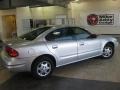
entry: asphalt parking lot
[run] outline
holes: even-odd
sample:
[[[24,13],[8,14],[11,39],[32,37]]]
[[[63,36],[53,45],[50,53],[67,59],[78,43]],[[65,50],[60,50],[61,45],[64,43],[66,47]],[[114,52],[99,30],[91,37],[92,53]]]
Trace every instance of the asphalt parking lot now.
[[[7,70],[1,66],[0,67],[0,90],[29,90],[65,90],[69,89],[70,90],[120,90],[120,61],[119,57],[120,53],[120,45],[116,50],[115,54],[113,57],[113,58],[106,60],[98,58],[93,58],[86,61],[84,61],[73,64],[58,68],[55,70],[51,78],[44,80],[38,80],[34,79],[30,73],[12,73]],[[120,39],[119,40],[120,42]]]

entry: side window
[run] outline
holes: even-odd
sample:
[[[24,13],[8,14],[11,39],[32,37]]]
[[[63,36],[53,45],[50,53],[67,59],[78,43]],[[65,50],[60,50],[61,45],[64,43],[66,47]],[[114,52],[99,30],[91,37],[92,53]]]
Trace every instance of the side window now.
[[[62,40],[73,40],[73,30],[68,28],[67,27],[65,31],[64,29],[61,39]]]
[[[47,41],[57,41],[68,40],[72,40],[73,39],[72,34],[73,36],[73,30],[68,30],[68,28],[63,28],[56,30],[50,33],[45,37]]]
[[[81,39],[85,39],[89,37],[90,35],[90,33],[80,28],[73,28],[74,30],[75,37],[77,40]]]
[[[45,37],[47,41],[53,41],[59,39],[62,35],[62,31],[60,30],[56,30],[50,33]]]

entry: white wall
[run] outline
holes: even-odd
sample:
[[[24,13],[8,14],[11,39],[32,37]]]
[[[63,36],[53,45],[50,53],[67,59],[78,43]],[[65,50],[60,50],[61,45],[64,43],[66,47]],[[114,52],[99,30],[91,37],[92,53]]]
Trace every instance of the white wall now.
[[[95,33],[102,34],[120,34],[120,19],[119,21],[119,25],[115,26],[86,26],[85,19],[86,21],[86,16],[87,14],[96,13],[105,12],[103,13],[109,12],[107,13],[111,12],[115,13],[117,15],[119,14],[120,16],[120,0],[80,0],[80,2],[78,3],[71,3],[69,4],[67,9],[62,7],[57,6],[41,7],[31,8],[31,9],[28,7],[22,7],[14,9],[8,10],[0,10],[0,33],[2,33],[3,33],[2,18],[3,15],[16,15],[17,27],[17,32],[19,36],[27,32],[28,31],[23,30],[23,25],[22,20],[25,19],[32,19],[30,18],[37,19],[53,19],[57,16],[55,15],[67,15],[67,13],[69,17],[75,18],[76,24],[82,26],[86,27],[86,28]],[[0,34],[2,35],[4,34]]]
[[[56,15],[63,15],[67,14],[67,9],[63,8],[64,7],[54,6],[51,6],[47,7],[40,7],[32,8],[26,7],[16,8],[16,12],[17,26],[17,30],[18,36],[19,36],[29,31],[30,30],[24,30],[23,27],[23,21],[21,20],[26,19],[52,19],[56,17]]]
[[[31,12],[29,8],[30,7],[19,7],[21,8],[16,8],[16,16],[17,28],[17,32],[18,36],[19,36],[27,32],[28,32],[28,30],[24,30],[23,27],[23,19],[31,19],[32,17],[31,16]]]
[[[67,15],[67,9],[62,7],[56,6],[50,6],[46,7],[43,7],[31,8],[31,11],[33,19],[53,19],[57,16],[55,15]]]
[[[70,3],[68,6],[69,10],[70,8],[69,12],[71,15],[71,17],[75,18],[76,24],[80,26],[83,26],[90,30],[91,32],[99,34],[120,34],[120,20],[118,20],[119,18],[119,16],[116,16],[120,14],[120,0],[81,0],[77,3]],[[86,25],[86,15],[88,14],[101,13],[105,13],[103,14],[110,13],[108,12],[115,14],[116,14],[115,17],[118,21],[117,20],[118,25],[110,26],[90,26]]]
[[[4,34],[2,34],[4,30],[3,28],[2,21],[2,16],[5,15],[16,15],[17,30],[18,37],[19,36],[23,34],[28,32],[30,30],[24,30],[23,27],[23,20],[26,19],[52,19],[56,17],[56,15],[63,15],[67,14],[67,9],[63,8],[64,7],[54,6],[50,6],[48,7],[40,7],[34,8],[24,7],[20,7],[15,9],[7,10],[0,10],[0,32],[2,38],[4,39],[4,36],[2,36]]]

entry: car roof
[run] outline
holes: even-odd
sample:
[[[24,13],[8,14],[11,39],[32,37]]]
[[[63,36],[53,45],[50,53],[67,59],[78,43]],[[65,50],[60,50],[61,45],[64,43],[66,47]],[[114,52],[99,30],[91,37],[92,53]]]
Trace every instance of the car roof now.
[[[34,29],[32,30],[36,30],[40,28],[49,27],[54,28],[58,28],[71,27],[75,27],[86,28],[82,26],[72,25],[48,25],[46,26],[42,26]]]
[[[61,28],[70,27],[79,27],[83,29],[86,29],[82,26],[72,25],[49,25],[45,26],[41,26],[37,28],[32,29],[30,32],[35,31],[41,28],[50,27],[52,27],[50,29],[52,30]],[[25,34],[26,34],[26,33],[25,32]]]

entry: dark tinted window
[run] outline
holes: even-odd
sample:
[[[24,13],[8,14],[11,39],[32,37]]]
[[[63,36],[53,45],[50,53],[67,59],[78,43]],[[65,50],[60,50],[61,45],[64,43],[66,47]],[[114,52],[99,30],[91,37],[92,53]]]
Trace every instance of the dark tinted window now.
[[[56,30],[50,33],[46,36],[46,40],[50,41],[54,41],[67,40],[72,40],[73,38],[73,30],[69,30],[68,28],[62,28],[57,30]]]
[[[73,27],[75,28],[72,28],[74,32],[74,35],[77,40],[81,39],[85,39],[89,37],[90,35],[91,34],[87,31],[83,29],[78,27]]]
[[[88,38],[90,35],[91,34],[87,31],[78,27],[67,27],[69,28],[64,28],[56,30],[50,33],[46,36],[46,40],[50,41],[54,41],[57,40],[55,41],[66,40],[71,40],[75,39],[73,40],[78,39],[76,40]]]
[[[28,33],[21,36],[19,37],[26,40],[30,40],[31,41],[35,39],[41,34],[46,31],[50,29],[52,27],[42,27],[44,28],[40,28],[31,32]]]

